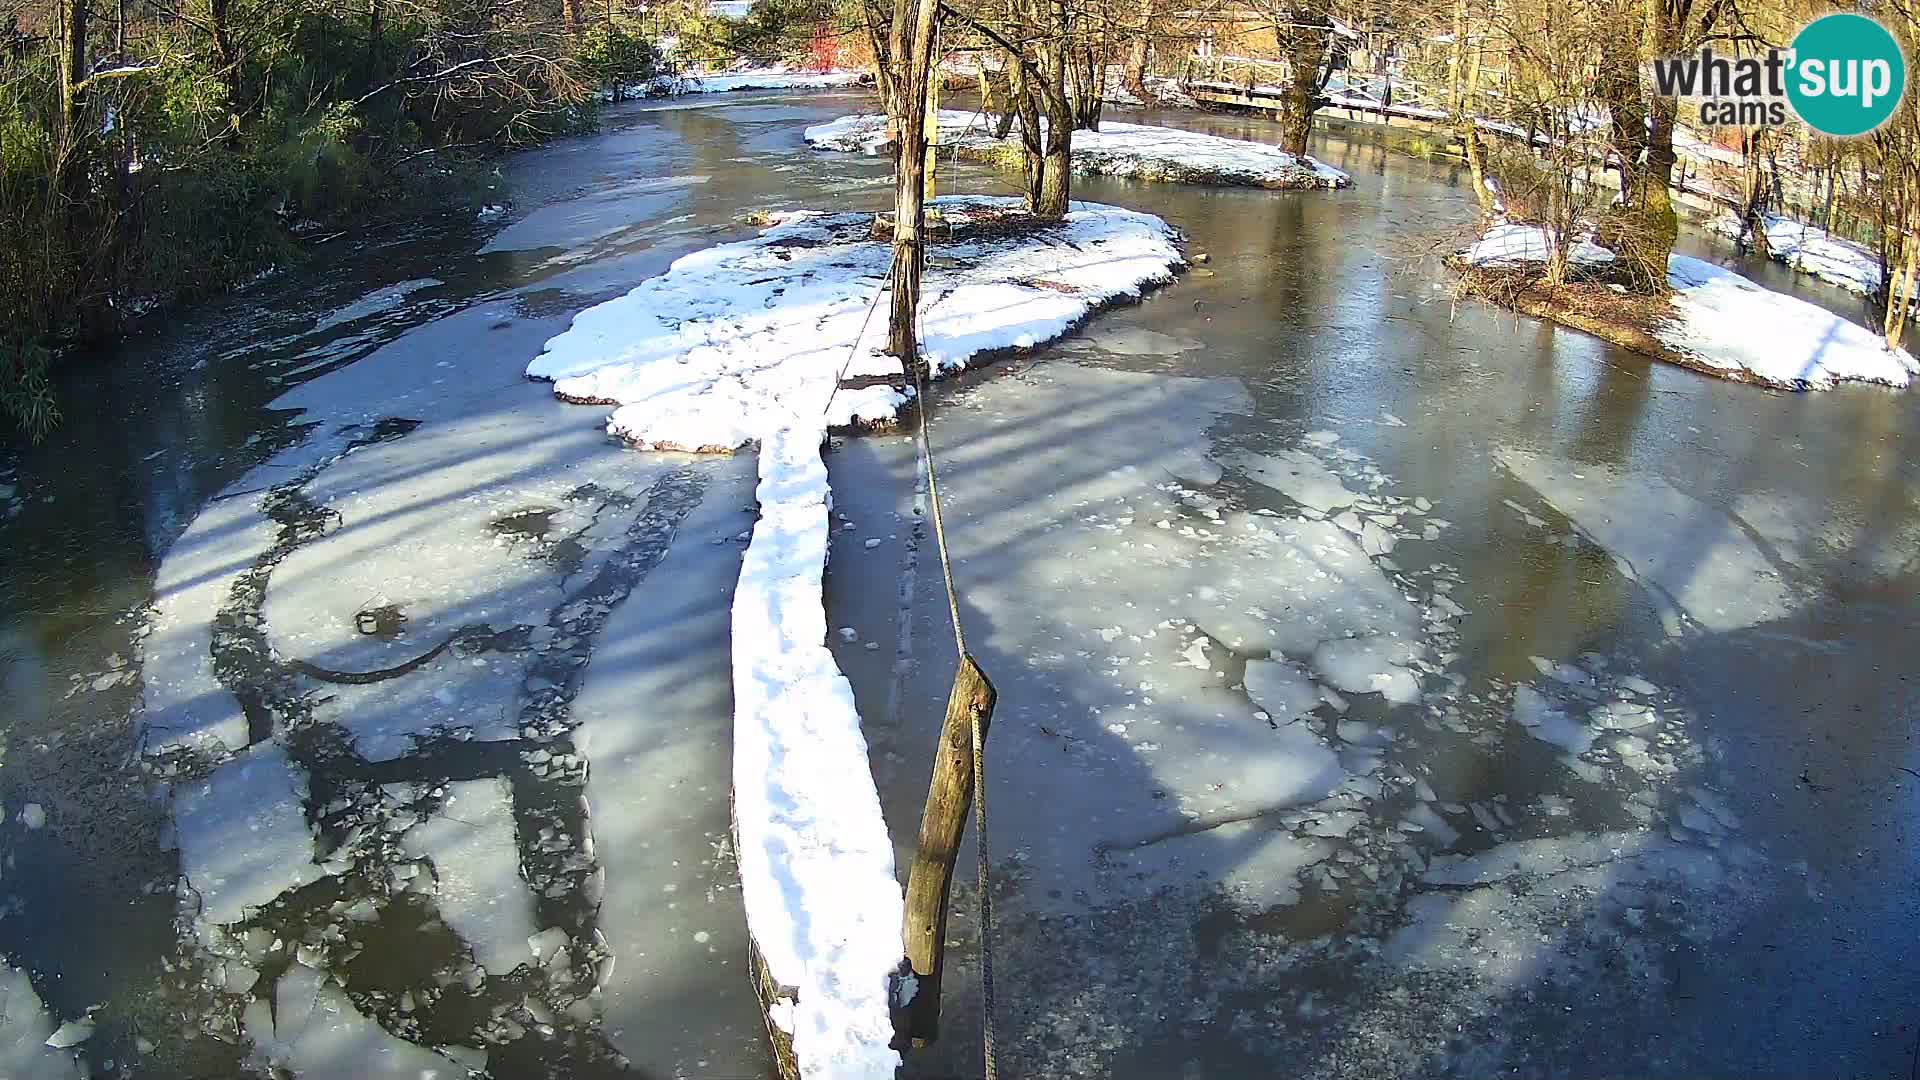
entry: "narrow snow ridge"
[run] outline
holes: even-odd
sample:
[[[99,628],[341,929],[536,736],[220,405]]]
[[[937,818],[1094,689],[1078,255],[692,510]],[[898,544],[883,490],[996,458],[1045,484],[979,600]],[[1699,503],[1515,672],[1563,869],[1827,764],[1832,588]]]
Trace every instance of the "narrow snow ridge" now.
[[[760,458],[759,519],[745,553],[733,609],[734,789],[743,898],[749,925],[775,984],[798,990],[787,1014],[802,1077],[891,1078],[899,1063],[889,1016],[888,979],[901,957],[902,895],[852,692],[827,646],[823,593],[830,499],[818,428],[784,428],[763,439]]]

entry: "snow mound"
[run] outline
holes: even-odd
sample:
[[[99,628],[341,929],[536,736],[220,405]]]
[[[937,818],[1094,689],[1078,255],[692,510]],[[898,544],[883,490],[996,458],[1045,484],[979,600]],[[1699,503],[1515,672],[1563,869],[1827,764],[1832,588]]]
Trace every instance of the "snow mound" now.
[[[1658,333],[1662,341],[1710,368],[1745,372],[1762,383],[1798,389],[1826,389],[1845,379],[1878,383],[1900,388],[1908,386],[1920,366],[1906,349],[1889,350],[1881,336],[1824,308],[1765,288],[1740,275],[1698,259],[1675,255],[1669,259],[1668,274],[1678,318]]]
[[[1297,157],[1269,145],[1162,126],[1128,124],[1108,121],[1097,131],[1075,131],[1071,143],[1075,172],[1149,180],[1273,188],[1338,188],[1352,182],[1346,173],[1309,157]],[[964,157],[994,160],[1018,147],[1016,138],[994,139],[991,122],[983,114],[943,109],[939,114],[939,140]],[[817,149],[877,153],[889,143],[884,115],[854,115],[806,128],[805,139]]]
[[[1470,266],[1498,268],[1546,262],[1553,244],[1546,229],[1538,226],[1513,223],[1498,223],[1489,228],[1482,237],[1463,254],[1464,261]],[[1606,266],[1616,260],[1613,252],[1592,242],[1591,237],[1582,237],[1576,241],[1569,254],[1569,262],[1576,267]]]
[[[530,377],[554,380],[556,394],[569,401],[617,405],[608,430],[642,447],[725,452],[787,426],[845,427],[890,423],[909,399],[900,362],[885,354],[886,314],[876,308],[891,262],[890,245],[870,239],[870,214],[801,212],[783,214],[758,237],[693,253],[623,296],[583,311],[526,369]],[[1034,346],[1065,333],[1099,306],[1169,280],[1181,262],[1172,228],[1158,217],[1100,204],[1075,203],[1061,224],[931,247],[920,312],[924,353],[937,374],[959,370],[979,353]],[[950,197],[932,203],[954,224],[981,212],[1018,214],[1018,199]],[[841,376],[873,384],[834,393]]]

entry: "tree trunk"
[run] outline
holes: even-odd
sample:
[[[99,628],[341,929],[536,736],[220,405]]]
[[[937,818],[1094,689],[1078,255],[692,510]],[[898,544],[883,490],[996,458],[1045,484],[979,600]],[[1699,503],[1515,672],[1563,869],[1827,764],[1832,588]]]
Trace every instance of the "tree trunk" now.
[[[896,154],[896,200],[893,245],[893,271],[889,329],[889,351],[917,372],[925,371],[917,346],[916,317],[924,252],[924,230],[927,103],[938,0],[897,0],[891,47],[894,64],[894,94],[891,102]]]
[[[1097,131],[1104,100],[1104,86],[1105,64],[1095,49],[1088,47],[1075,59],[1084,59],[1084,64],[1076,63],[1072,107],[1073,122],[1076,129]]]
[[[1641,43],[1637,28],[1603,36],[1595,88],[1610,117],[1610,139],[1624,204],[1636,208],[1640,205],[1642,174],[1649,143],[1648,112],[1642,92],[1638,54]]]
[[[1071,177],[1071,141],[1075,124],[1067,88],[1068,13],[1065,0],[1052,0],[1053,18],[1050,28],[1054,38],[1040,49],[1046,83],[1042,88],[1047,114],[1045,149],[1034,213],[1043,218],[1058,219],[1066,214],[1070,197]]]
[[[1131,94],[1144,100],[1146,96],[1144,77],[1151,60],[1151,32],[1154,15],[1154,0],[1141,0],[1135,38],[1130,46],[1128,58],[1124,71],[1124,85]]]
[[[1478,94],[1481,72],[1482,49],[1480,43],[1475,43],[1469,53],[1466,81],[1459,117],[1459,135],[1464,147],[1474,191],[1483,219],[1489,219],[1495,214],[1495,201],[1487,183],[1487,176],[1477,123]]]
[[[894,70],[889,50],[890,46],[888,38],[880,30],[881,18],[873,0],[867,0],[862,6],[864,26],[873,59],[876,91],[880,101],[882,112],[890,117],[894,115],[893,99],[895,95],[893,86]]]
[[[1462,93],[1466,64],[1466,44],[1468,33],[1468,0],[1456,0],[1452,28],[1453,38],[1450,62],[1450,74],[1447,107],[1456,124],[1460,122]]]
[[[1884,336],[1889,349],[1900,348],[1905,326],[1911,310],[1909,298],[1913,288],[1917,271],[1916,262],[1920,262],[1920,246],[1909,237],[1902,242],[1906,256],[1899,271],[1891,277],[1883,327]]]
[[[1673,147],[1676,105],[1673,98],[1655,97],[1652,110],[1647,166],[1642,177],[1641,212],[1645,220],[1638,261],[1647,268],[1648,280],[1644,283],[1652,292],[1664,292],[1667,287],[1667,266],[1678,236],[1678,219],[1671,196],[1672,175],[1676,157]]]
[[[1771,257],[1766,218],[1766,209],[1771,197],[1771,173],[1763,167],[1761,157],[1762,129],[1755,128],[1742,131],[1742,223],[1750,250],[1763,258]]]
[[[1653,292],[1664,292],[1667,287],[1667,265],[1678,234],[1678,221],[1670,192],[1676,156],[1672,145],[1678,104],[1674,98],[1653,94],[1648,115],[1646,166],[1639,179],[1638,205],[1643,219],[1637,263],[1643,268],[1646,280],[1639,283]],[[1642,25],[1643,41],[1642,58],[1667,56],[1676,51],[1677,28],[1671,23],[1674,16],[1666,0],[1646,0]]]
[[[1060,123],[1059,118],[1050,118],[1047,149],[1042,165],[1039,191],[1034,212],[1042,218],[1060,219],[1068,212],[1071,188],[1071,149],[1072,125]]]
[[[1291,10],[1289,23],[1275,28],[1287,59],[1289,71],[1281,108],[1281,150],[1299,157],[1305,157],[1314,113],[1319,106],[1322,86],[1321,69],[1327,54],[1330,25],[1325,0],[1305,0]]]
[[[369,26],[365,62],[366,72],[364,82],[367,92],[379,85],[379,59],[380,45],[383,33],[383,18],[384,0],[368,0]],[[573,0],[562,0],[567,7],[571,7]],[[571,27],[571,19],[567,22]]]
[[[76,123],[81,103],[82,85],[86,77],[86,40],[89,12],[86,0],[67,0],[62,5],[60,76],[60,98],[63,114],[63,142],[70,143],[77,136]]]
[[[1023,193],[1026,210],[1037,213],[1041,202],[1044,148],[1042,140],[1041,107],[1036,99],[1043,93],[1028,77],[1025,66],[1018,56],[1013,56],[1009,65],[1011,103],[1018,110],[1023,151]]]
[[[220,69],[218,76],[227,93],[227,107],[233,119],[225,134],[229,136],[235,133],[245,114],[241,101],[242,93],[241,75],[237,44],[233,36],[230,20],[231,0],[208,0],[208,20]]]
[[[1010,102],[996,103],[997,96],[986,66],[982,62],[977,75],[982,111],[994,121],[994,139],[1005,140],[1010,134],[1014,117],[1014,110]]]

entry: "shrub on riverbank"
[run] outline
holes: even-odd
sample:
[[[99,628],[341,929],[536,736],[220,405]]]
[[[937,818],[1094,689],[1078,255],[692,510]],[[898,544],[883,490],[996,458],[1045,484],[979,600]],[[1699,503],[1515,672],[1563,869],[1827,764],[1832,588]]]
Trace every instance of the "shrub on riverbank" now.
[[[431,0],[399,7],[388,0],[302,0],[271,6],[251,0],[204,0],[173,9],[122,6],[111,20],[97,1],[63,0],[0,25],[0,341],[0,414],[38,434],[57,418],[46,378],[61,349],[117,332],[142,312],[215,293],[298,254],[301,235],[463,205],[461,180],[483,156],[499,148],[534,142],[590,123],[574,4],[528,9],[515,0]],[[607,57],[611,66],[634,60],[629,50]]]

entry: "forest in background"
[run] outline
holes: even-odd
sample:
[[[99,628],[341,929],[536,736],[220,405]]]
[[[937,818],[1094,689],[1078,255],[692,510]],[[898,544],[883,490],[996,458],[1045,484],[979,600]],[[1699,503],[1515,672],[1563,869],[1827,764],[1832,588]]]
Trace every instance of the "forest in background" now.
[[[269,268],[299,262],[307,240],[366,224],[474,211],[493,154],[592,126],[595,89],[647,83],[659,66],[662,40],[700,57],[805,49],[807,39],[786,24],[810,9],[789,2],[734,24],[687,0],[311,0],[0,0],[0,425],[40,435],[59,420],[52,375],[64,353],[119,333],[141,315],[221,293]]]
[[[1590,229],[1624,257],[1625,285],[1657,296],[1675,235],[1676,137],[1688,133],[1689,107],[1654,93],[1648,62],[1710,45],[1730,56],[1788,43],[1799,25],[1832,7],[1808,0],[1110,0],[759,0],[742,19],[716,19],[701,0],[32,0],[0,3],[0,413],[32,433],[58,420],[50,376],[63,350],[116,333],[141,313],[205,297],[300,256],[303,239],[376,220],[469,210],[488,156],[592,125],[595,90],[646,84],[662,66],[752,59],[818,62],[823,46],[843,66],[871,66],[886,104],[913,78],[903,55],[924,17],[938,42],[927,59],[978,89],[1006,132],[1018,128],[1030,204],[1045,214],[1065,210],[1073,131],[1096,128],[1109,97],[1153,98],[1148,82],[1175,86],[1209,62],[1216,76],[1243,59],[1245,79],[1281,89],[1282,148],[1303,153],[1316,114],[1335,99],[1330,89],[1417,80],[1429,89],[1430,112],[1474,170],[1485,213],[1541,224],[1555,241],[1542,273],[1556,286],[1570,270],[1561,254]],[[1890,123],[1863,139],[1831,140],[1794,126],[1720,130],[1736,215],[1752,226],[1742,242],[1764,247],[1769,212],[1814,222],[1877,253],[1882,270],[1875,300],[1889,342],[1900,340],[1920,250],[1920,125],[1910,93]],[[1878,0],[1867,7],[1912,51],[1920,24],[1907,0]],[[1526,137],[1488,138],[1489,124]]]

